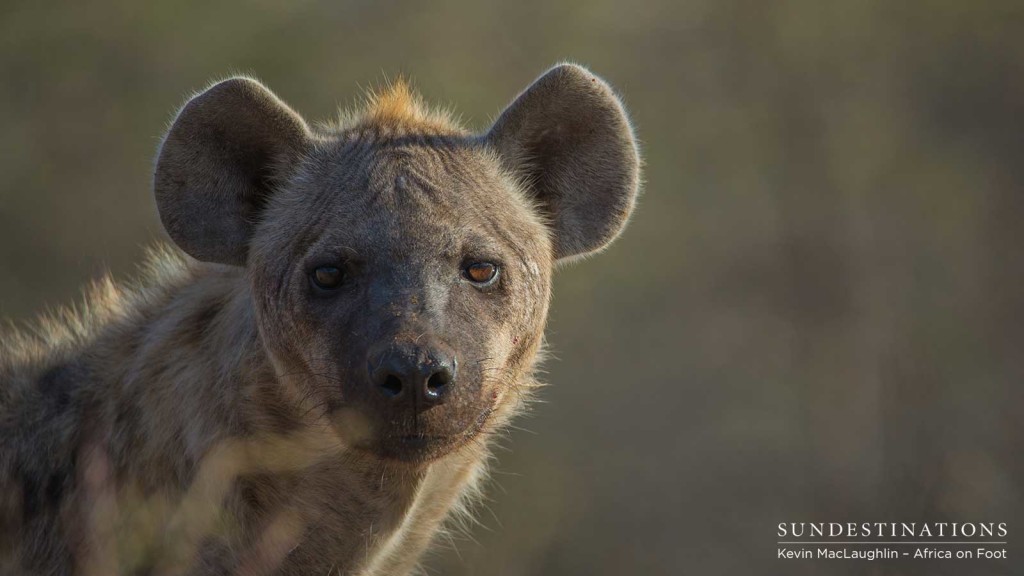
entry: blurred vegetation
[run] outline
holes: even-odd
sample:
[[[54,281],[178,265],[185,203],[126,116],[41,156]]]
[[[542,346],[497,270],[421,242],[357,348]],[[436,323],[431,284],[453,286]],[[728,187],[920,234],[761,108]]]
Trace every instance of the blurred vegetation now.
[[[160,231],[149,189],[154,148],[172,113],[190,92],[237,70],[257,75],[310,119],[327,119],[386,75],[407,74],[431,101],[456,106],[470,125],[483,129],[508,100],[550,64],[566,59],[587,64],[622,91],[647,153],[646,193],[629,231],[607,254],[559,272],[549,337],[554,352],[545,399],[503,450],[480,526],[430,557],[432,572],[448,574],[851,574],[964,574],[963,563],[783,563],[775,558],[775,524],[786,521],[1009,521],[1011,559],[1024,552],[1014,541],[1024,508],[1024,461],[1021,457],[1024,314],[1021,216],[1024,212],[1024,6],[1018,2],[744,1],[409,2],[304,0],[292,2],[54,2],[3,2],[0,26],[0,316],[24,321],[45,307],[75,300],[81,284],[109,269],[123,279]],[[970,574],[1020,574],[1006,562],[976,562]]]

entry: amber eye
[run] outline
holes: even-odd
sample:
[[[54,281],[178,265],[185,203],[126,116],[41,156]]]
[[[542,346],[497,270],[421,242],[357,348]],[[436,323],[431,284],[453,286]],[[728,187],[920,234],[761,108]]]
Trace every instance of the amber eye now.
[[[344,273],[340,268],[332,266],[322,266],[316,268],[311,274],[311,279],[314,285],[321,289],[328,290],[337,289],[342,283],[344,279]]]
[[[477,284],[487,284],[491,282],[496,278],[498,271],[498,266],[492,263],[486,262],[475,262],[466,266],[464,270],[464,276],[469,280]]]

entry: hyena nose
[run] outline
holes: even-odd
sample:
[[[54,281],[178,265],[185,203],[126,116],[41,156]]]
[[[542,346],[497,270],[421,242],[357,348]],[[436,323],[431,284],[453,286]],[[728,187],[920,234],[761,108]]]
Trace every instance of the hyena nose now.
[[[386,398],[394,402],[405,402],[412,403],[416,409],[423,409],[443,403],[453,388],[457,369],[457,363],[453,356],[437,348],[430,349],[416,346],[391,346],[380,353],[372,356],[369,363],[370,380],[375,389]]]

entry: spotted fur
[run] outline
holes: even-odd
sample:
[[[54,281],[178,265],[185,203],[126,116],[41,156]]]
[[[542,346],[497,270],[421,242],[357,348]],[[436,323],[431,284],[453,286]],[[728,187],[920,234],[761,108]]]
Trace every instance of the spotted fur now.
[[[0,351],[0,574],[406,574],[448,517],[462,515],[486,474],[490,441],[527,404],[535,390],[553,269],[557,263],[600,250],[618,235],[631,212],[638,188],[639,162],[631,128],[618,99],[606,84],[578,65],[561,65],[546,73],[512,103],[488,132],[476,136],[427,106],[402,81],[371,97],[362,111],[315,129],[258,82],[244,77],[221,81],[189,100],[177,116],[161,146],[153,184],[161,218],[175,245],[154,250],[137,282],[122,287],[105,278],[91,290],[82,308],[43,318],[34,331],[5,333]],[[444,349],[458,371],[444,402],[435,406],[396,403],[375,392],[371,362],[401,346],[421,355]],[[345,287],[326,294],[310,284],[310,270],[325,262],[345,272]],[[499,261],[500,277],[484,288],[459,275],[466,261]]]

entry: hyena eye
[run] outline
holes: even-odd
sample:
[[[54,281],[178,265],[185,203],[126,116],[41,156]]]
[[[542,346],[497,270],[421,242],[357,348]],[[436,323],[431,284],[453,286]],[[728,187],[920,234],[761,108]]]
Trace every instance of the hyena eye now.
[[[488,262],[474,262],[467,265],[463,270],[463,274],[466,279],[478,285],[487,285],[493,282],[496,278],[498,274],[498,265]]]
[[[344,273],[340,268],[332,266],[320,266],[313,270],[311,274],[311,281],[317,287],[324,290],[333,290],[339,288],[344,279]]]

